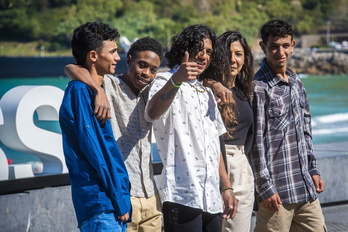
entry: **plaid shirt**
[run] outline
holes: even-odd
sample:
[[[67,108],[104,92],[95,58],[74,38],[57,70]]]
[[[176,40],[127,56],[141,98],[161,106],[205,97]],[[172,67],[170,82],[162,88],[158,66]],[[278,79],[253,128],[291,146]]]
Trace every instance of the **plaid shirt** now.
[[[259,201],[265,200],[278,192],[282,202],[287,204],[308,202],[317,198],[316,189],[311,176],[319,174],[313,150],[311,126],[311,119],[308,102],[305,90],[301,81],[297,75],[289,69],[286,70],[289,80],[289,84],[271,71],[264,60],[259,70],[255,75],[255,85],[253,103],[253,108],[256,128],[255,139],[250,159],[254,173]]]

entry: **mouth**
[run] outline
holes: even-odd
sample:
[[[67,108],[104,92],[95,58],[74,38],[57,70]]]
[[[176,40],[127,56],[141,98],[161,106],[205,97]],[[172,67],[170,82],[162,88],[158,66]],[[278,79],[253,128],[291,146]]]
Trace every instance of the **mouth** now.
[[[197,63],[197,66],[199,69],[203,69],[206,65],[206,63],[201,61],[199,61],[196,59],[193,61]]]
[[[139,81],[140,82],[144,84],[145,85],[151,84],[151,81],[146,80],[138,76],[137,78]]]

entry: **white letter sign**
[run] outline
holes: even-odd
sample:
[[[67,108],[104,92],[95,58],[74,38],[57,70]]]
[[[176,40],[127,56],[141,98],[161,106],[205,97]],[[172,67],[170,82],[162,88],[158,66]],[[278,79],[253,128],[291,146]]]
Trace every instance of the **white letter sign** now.
[[[2,98],[0,102],[0,107],[3,113],[3,120],[0,131],[0,138],[3,143],[10,148],[19,151],[32,154],[40,158],[43,164],[43,174],[49,174],[66,173],[67,169],[65,163],[62,145],[62,139],[60,134],[37,127],[34,122],[34,113],[36,112],[38,116],[38,120],[59,121],[58,115],[64,92],[59,88],[52,86],[18,86],[8,91]],[[3,164],[0,165],[2,170]],[[1,155],[0,153],[0,163],[1,161]]]

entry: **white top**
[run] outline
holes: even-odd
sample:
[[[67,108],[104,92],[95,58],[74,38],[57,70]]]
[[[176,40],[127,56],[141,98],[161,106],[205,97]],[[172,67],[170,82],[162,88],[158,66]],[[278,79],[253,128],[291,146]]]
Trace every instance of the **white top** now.
[[[104,75],[104,86],[107,97],[110,103],[111,121],[114,136],[117,142],[122,155],[125,162],[131,184],[131,195],[137,197],[150,197],[154,195],[156,191],[155,182],[153,176],[153,169],[151,159],[151,138],[150,134],[151,130],[151,123],[147,122],[144,117],[145,105],[147,100],[148,88],[145,88],[136,95],[124,81],[118,77],[111,75]]]
[[[227,132],[224,125],[213,94],[210,89],[200,92],[190,86],[193,85],[199,90],[204,90],[202,83],[196,80],[189,83],[183,83],[180,87],[170,108],[157,120],[153,120],[153,128],[160,156],[164,165],[158,187],[162,202],[168,201],[195,208],[201,209],[206,212],[213,213],[217,213],[222,212],[222,201],[219,189],[220,184],[219,171],[220,151],[219,136]],[[163,87],[173,74],[177,71],[177,67],[170,71],[162,73],[158,73],[150,89],[148,101],[153,97],[155,93]],[[146,114],[145,116],[146,120],[151,121]],[[147,114],[147,107],[145,111]]]

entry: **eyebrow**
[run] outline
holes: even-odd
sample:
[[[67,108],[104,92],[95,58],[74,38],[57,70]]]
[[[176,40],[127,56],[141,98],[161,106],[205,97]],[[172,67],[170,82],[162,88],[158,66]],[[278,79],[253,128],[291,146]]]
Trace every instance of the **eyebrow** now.
[[[289,45],[292,43],[290,42],[287,42],[283,43],[270,43],[270,45]]]
[[[150,67],[154,67],[158,68],[160,67],[156,65],[152,65],[148,62],[144,60],[140,59],[139,58],[138,63],[142,63],[146,64]]]

